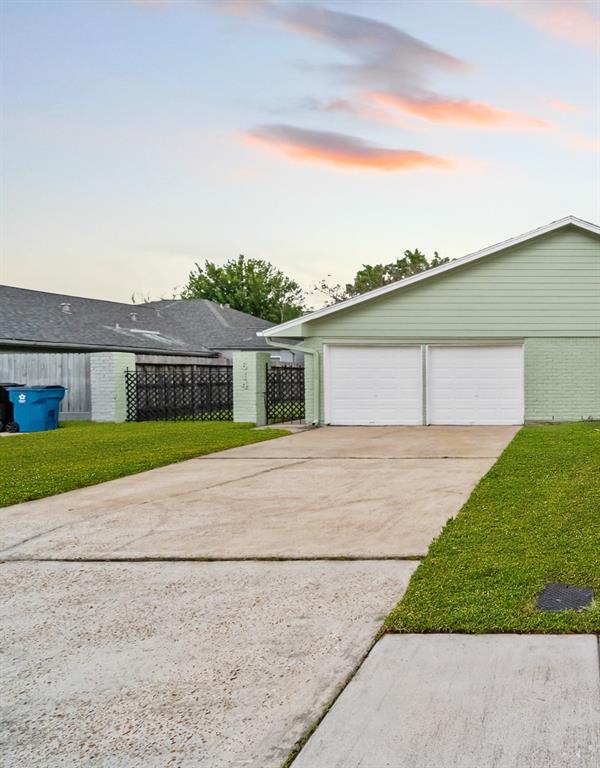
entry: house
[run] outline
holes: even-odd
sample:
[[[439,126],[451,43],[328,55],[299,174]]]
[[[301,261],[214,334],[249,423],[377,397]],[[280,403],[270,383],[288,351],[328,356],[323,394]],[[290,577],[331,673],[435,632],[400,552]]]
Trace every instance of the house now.
[[[256,332],[270,328],[272,324],[254,316],[205,300],[168,300],[139,305],[91,299],[0,285],[0,382],[24,383],[30,385],[61,384],[68,389],[62,405],[61,419],[89,419],[91,414],[90,352],[118,351],[135,353],[136,366],[178,367],[181,371],[192,365],[228,365],[235,350],[269,351],[274,361],[300,362],[303,354],[291,349],[272,349]]]
[[[438,267],[260,332],[273,344],[301,341],[305,355],[307,420],[316,423],[347,425],[433,425],[518,424],[531,421],[562,421],[600,419],[600,226],[570,216]]]
[[[270,328],[273,323],[207,300],[163,300],[138,305],[57,294],[0,285],[0,352],[17,351],[87,352],[98,351],[129,351],[141,356],[143,362],[153,361],[174,362],[174,358],[186,358],[188,362],[206,362],[211,358],[231,358],[235,350],[271,351],[273,358],[293,361],[300,356],[292,350],[272,350],[256,332]]]

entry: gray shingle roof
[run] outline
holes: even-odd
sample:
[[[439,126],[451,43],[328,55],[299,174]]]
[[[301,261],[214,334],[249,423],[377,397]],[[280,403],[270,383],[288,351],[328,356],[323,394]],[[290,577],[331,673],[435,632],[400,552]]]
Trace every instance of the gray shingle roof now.
[[[152,302],[144,306],[157,308],[164,319],[175,324],[185,332],[189,338],[200,337],[203,343],[213,349],[270,349],[263,338],[256,336],[256,332],[270,327],[274,324],[243,312],[203,299],[189,299],[187,300],[167,300]]]
[[[211,356],[218,349],[269,349],[264,340],[256,336],[256,332],[274,324],[205,300],[182,300],[160,301],[137,305],[56,294],[8,286],[0,286],[0,345],[63,347],[68,348],[118,349],[143,353]]]

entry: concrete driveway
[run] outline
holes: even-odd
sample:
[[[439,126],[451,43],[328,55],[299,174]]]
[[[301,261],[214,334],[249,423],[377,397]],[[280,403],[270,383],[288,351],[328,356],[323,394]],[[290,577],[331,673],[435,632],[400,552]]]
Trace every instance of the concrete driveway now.
[[[81,490],[0,510],[1,643],[3,648],[2,753],[6,768],[69,768],[82,765],[131,768],[280,768],[298,738],[312,725],[368,652],[384,617],[403,594],[417,563],[402,556],[423,554],[448,517],[455,513],[517,430],[502,428],[326,428],[220,453]],[[268,557],[309,558],[314,561],[261,562]],[[321,559],[348,555],[359,558],[351,562]]]
[[[5,563],[0,566],[0,641],[3,647],[0,746],[3,768],[113,768],[280,768],[296,741],[317,718],[365,655],[383,618],[403,592],[416,563],[389,561],[381,562],[315,562]]]
[[[424,556],[432,538],[438,534],[448,518],[456,514],[476,485],[517,431],[515,427],[328,428],[307,431],[277,440],[239,448],[3,510],[0,531],[0,557],[7,559],[172,558],[304,558],[349,556],[359,558]]]

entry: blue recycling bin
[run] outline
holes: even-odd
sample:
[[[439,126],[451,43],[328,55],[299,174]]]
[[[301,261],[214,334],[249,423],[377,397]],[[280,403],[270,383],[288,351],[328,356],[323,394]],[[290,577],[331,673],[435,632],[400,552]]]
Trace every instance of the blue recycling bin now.
[[[18,425],[20,432],[35,432],[56,429],[58,425],[58,417],[60,409],[60,404],[65,394],[65,388],[61,386],[40,386],[36,387],[20,386],[6,387],[10,400],[13,405],[13,419]]]

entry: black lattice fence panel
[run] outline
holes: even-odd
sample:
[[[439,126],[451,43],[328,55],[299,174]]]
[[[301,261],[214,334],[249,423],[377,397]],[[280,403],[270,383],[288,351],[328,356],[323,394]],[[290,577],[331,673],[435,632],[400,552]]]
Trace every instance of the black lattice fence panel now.
[[[304,386],[304,366],[296,365],[281,365],[271,367],[267,366],[266,408],[267,412],[267,419],[269,423],[279,423],[304,419],[305,415]]]
[[[172,420],[198,420],[231,421],[233,417],[233,369],[231,365],[223,366],[202,366],[186,367],[181,370],[149,370],[148,366],[134,371],[126,370],[127,421]]]

